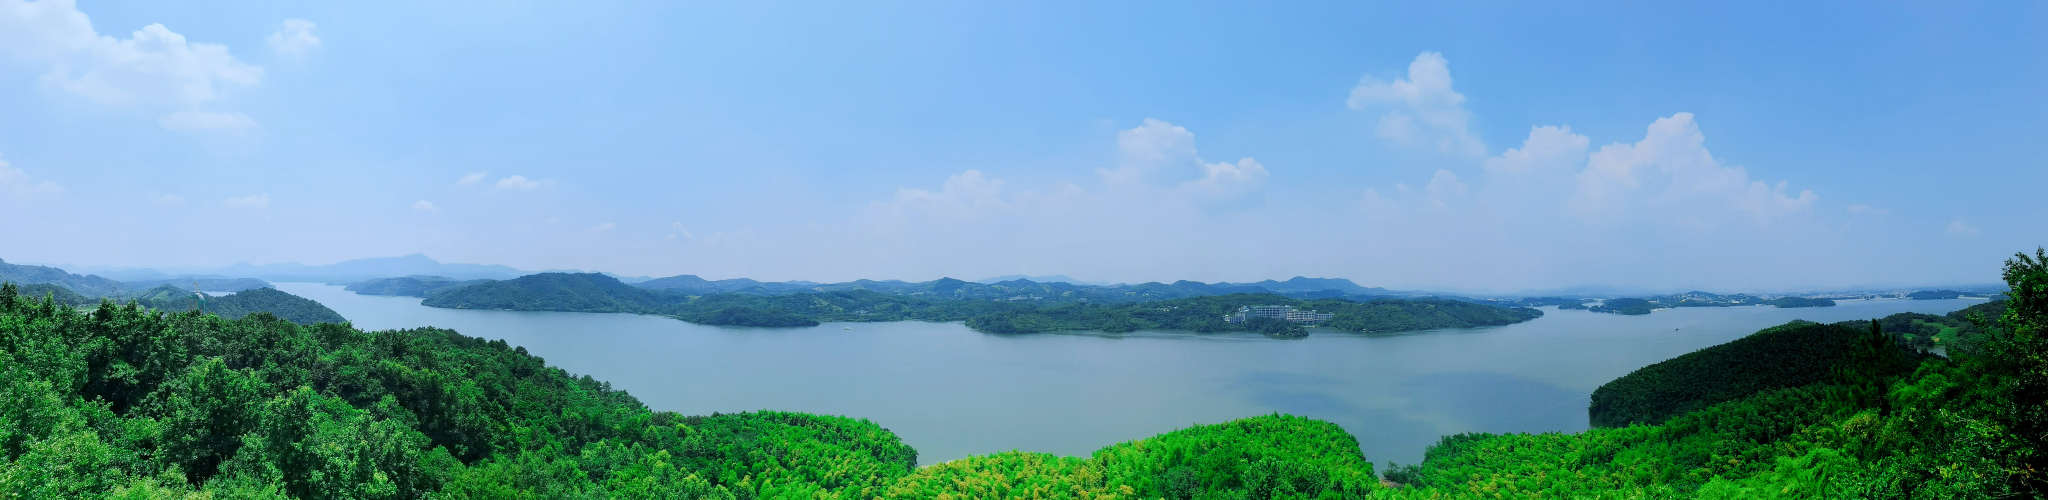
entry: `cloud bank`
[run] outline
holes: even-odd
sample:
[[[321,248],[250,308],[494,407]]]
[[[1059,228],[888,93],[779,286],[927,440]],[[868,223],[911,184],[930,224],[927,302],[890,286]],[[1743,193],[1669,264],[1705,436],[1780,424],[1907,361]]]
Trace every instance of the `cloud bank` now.
[[[1349,108],[1362,111],[1386,110],[1380,117],[1376,131],[1379,138],[1410,145],[1427,145],[1444,152],[1470,157],[1485,156],[1487,148],[1468,128],[1472,115],[1464,107],[1465,96],[1453,90],[1447,61],[1440,53],[1426,52],[1417,56],[1408,67],[1407,77],[1385,82],[1367,75],[1352,90],[1346,103]]]
[[[241,62],[222,44],[192,42],[161,24],[146,25],[124,39],[98,34],[87,15],[78,10],[74,0],[0,0],[0,51],[15,59],[40,64],[48,69],[40,76],[41,85],[103,104],[177,110],[158,121],[165,129],[183,131],[254,128],[254,121],[239,113],[208,113],[198,108],[222,97],[223,88],[255,86],[265,77],[263,68]]]

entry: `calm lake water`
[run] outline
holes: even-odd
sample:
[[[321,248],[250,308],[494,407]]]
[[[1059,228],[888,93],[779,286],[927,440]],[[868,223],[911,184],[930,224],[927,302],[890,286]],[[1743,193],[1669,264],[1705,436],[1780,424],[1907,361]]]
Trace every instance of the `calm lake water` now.
[[[620,314],[459,310],[423,307],[417,298],[362,296],[322,283],[277,283],[278,289],[322,302],[365,330],[435,326],[517,345],[563,369],[610,382],[656,409],[695,414],[773,409],[866,418],[894,431],[919,451],[921,465],[1011,449],[1081,456],[1108,445],[1197,424],[1278,412],[1334,421],[1356,436],[1368,460],[1414,463],[1443,435],[1465,432],[1574,432],[1586,429],[1589,394],[1601,384],[1641,367],[1795,319],[1829,322],[1878,317],[1900,312],[1947,313],[1981,300],[1850,300],[1829,308],[1787,309],[1752,307],[1661,310],[1643,317],[1545,309],[1544,318],[1510,326],[1385,334],[1322,332],[1294,341],[1248,335],[1163,332],[998,335],[975,332],[958,323],[830,323],[811,328],[759,328],[700,326],[668,318]]]

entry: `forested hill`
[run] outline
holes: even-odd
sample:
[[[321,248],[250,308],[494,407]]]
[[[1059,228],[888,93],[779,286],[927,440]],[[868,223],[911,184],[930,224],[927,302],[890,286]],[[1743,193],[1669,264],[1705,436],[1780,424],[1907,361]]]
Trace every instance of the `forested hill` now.
[[[374,279],[346,285],[345,290],[364,295],[379,295],[425,297],[461,287],[494,282],[490,280],[477,280],[459,281],[452,278],[439,276],[412,275],[403,277]]]
[[[1973,351],[1979,348],[1984,341],[1987,328],[1995,326],[2006,310],[2006,300],[1996,300],[1978,304],[1942,315],[1935,315],[1916,313],[1897,313],[1878,320],[1884,333],[1896,337],[1907,346],[1919,350],[1926,350],[1938,347],[1953,350]],[[1867,328],[1867,321],[1856,320],[1837,323],[1837,325],[1852,328]]]
[[[10,282],[18,284],[54,284],[65,288],[80,295],[91,297],[108,296],[119,292],[124,288],[120,282],[95,275],[76,275],[54,267],[10,264],[0,260],[0,282]]]
[[[1909,370],[1916,357],[1902,347],[1891,353],[1865,353],[1860,351],[1873,335],[1864,321],[1865,329],[1796,321],[1645,367],[1599,387],[1592,393],[1588,416],[1593,426],[1620,427],[1635,424],[1660,424],[1673,417],[1768,390],[1803,386],[1820,382],[1834,375],[1836,367],[1859,355],[1878,356],[1896,360],[1898,365],[1883,367],[1888,370]]]
[[[152,289],[166,285],[191,290],[192,285],[197,284],[198,289],[211,292],[238,292],[244,290],[272,286],[266,281],[250,278],[189,277],[155,279],[132,281],[118,281],[95,275],[77,275],[54,267],[10,264],[0,260],[0,282],[11,282],[20,285],[52,285],[61,287],[83,297],[92,298],[106,297],[119,300],[147,293]]]
[[[306,325],[318,323],[343,323],[347,320],[331,309],[315,301],[266,287],[246,290],[228,295],[207,297],[204,306],[205,312],[226,318],[233,319],[260,312],[271,314],[291,322]],[[194,309],[198,301],[197,297],[190,291],[170,285],[164,285],[131,297],[145,307],[168,311],[188,311]]]
[[[87,305],[97,302],[98,298],[86,297],[60,285],[48,283],[38,283],[34,284],[19,285],[19,293],[23,296],[35,298],[48,298],[59,304],[78,305]]]
[[[676,295],[627,285],[610,276],[596,273],[540,273],[507,280],[485,282],[430,296],[421,304],[433,307],[468,309],[495,309],[541,311],[650,313]]]

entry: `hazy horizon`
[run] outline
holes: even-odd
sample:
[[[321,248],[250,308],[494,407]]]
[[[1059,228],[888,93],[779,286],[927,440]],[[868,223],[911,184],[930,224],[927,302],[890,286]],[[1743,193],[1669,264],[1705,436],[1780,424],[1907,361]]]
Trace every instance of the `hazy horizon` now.
[[[1927,289],[1950,287],[1970,287],[2003,286],[1995,281],[1935,283],[1872,283],[1825,287],[1796,287],[1705,290],[1699,287],[1673,286],[1617,286],[1601,284],[1581,284],[1544,289],[1465,289],[1450,287],[1388,287],[1340,276],[1308,276],[1297,275],[1236,282],[1217,281],[1212,283],[1250,284],[1266,281],[1286,281],[1296,278],[1323,279],[1345,279],[1365,288],[1385,288],[1391,291],[1449,293],[1488,296],[1522,296],[1545,293],[1623,294],[1674,293],[1705,291],[1712,293],[1785,293]],[[378,259],[394,259],[416,256],[434,259],[424,254],[410,254],[401,256],[372,257],[313,264],[290,262],[255,264],[245,262],[219,267],[180,267],[82,266],[62,263],[7,261],[13,264],[55,267],[77,274],[116,273],[151,271],[172,275],[196,275],[211,274],[240,266],[254,266],[293,265],[315,267]],[[972,278],[958,276],[943,276],[915,279],[872,277],[840,281],[805,280],[800,278],[783,280],[764,280],[748,276],[709,276],[693,273],[665,276],[634,276],[601,269],[514,269],[522,274],[558,272],[601,273],[631,279],[657,279],[691,274],[708,280],[753,279],[760,281],[804,281],[830,284],[862,280],[920,282],[948,278],[972,282],[984,282],[1021,276],[1009,275]],[[1060,274],[1021,277],[1026,279],[1063,277],[1084,284],[1100,286],[1141,284],[1145,282],[1113,282],[1089,280]],[[457,265],[502,266],[489,263],[442,262],[434,258],[437,264]],[[1171,279],[1151,281],[1165,283],[1180,281]],[[255,277],[222,275],[229,278]]]
[[[210,268],[240,263],[329,262],[421,252],[442,261],[634,275],[820,281],[1062,275],[1095,282],[1249,281],[1334,276],[1385,289],[1497,293],[1593,286],[1646,290],[1777,291],[1993,283],[2003,259],[2048,241],[2048,207],[2030,200],[2048,176],[2036,139],[2048,133],[2048,69],[2020,62],[2048,59],[2038,4],[1975,11],[1944,6],[1723,4],[1646,9],[1591,5],[1246,6],[908,3],[850,6],[623,4],[562,8],[545,4],[117,4],[0,0],[0,212],[0,260],[93,267]]]

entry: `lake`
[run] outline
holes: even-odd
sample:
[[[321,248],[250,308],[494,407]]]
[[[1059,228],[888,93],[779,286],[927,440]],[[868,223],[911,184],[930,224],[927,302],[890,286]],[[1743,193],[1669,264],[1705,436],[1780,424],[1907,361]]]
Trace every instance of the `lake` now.
[[[1635,369],[1795,319],[1829,322],[1880,317],[1900,312],[1947,313],[1982,300],[1845,300],[1835,307],[1795,309],[1749,307],[1660,310],[1642,317],[1547,309],[1543,318],[1510,326],[1379,334],[1319,331],[1304,339],[1280,340],[1257,335],[1157,332],[1002,335],[978,333],[959,323],[831,323],[809,328],[708,327],[661,317],[618,314],[439,309],[421,306],[418,298],[355,295],[335,285],[277,282],[277,289],[321,302],[367,331],[432,326],[522,346],[554,366],[607,381],[655,409],[694,414],[768,409],[863,417],[895,432],[919,451],[921,465],[1011,449],[1084,456],[1101,447],[1196,424],[1278,412],[1330,420],[1356,435],[1369,461],[1415,463],[1441,436],[1464,432],[1574,432],[1586,429],[1589,395],[1600,385]]]

